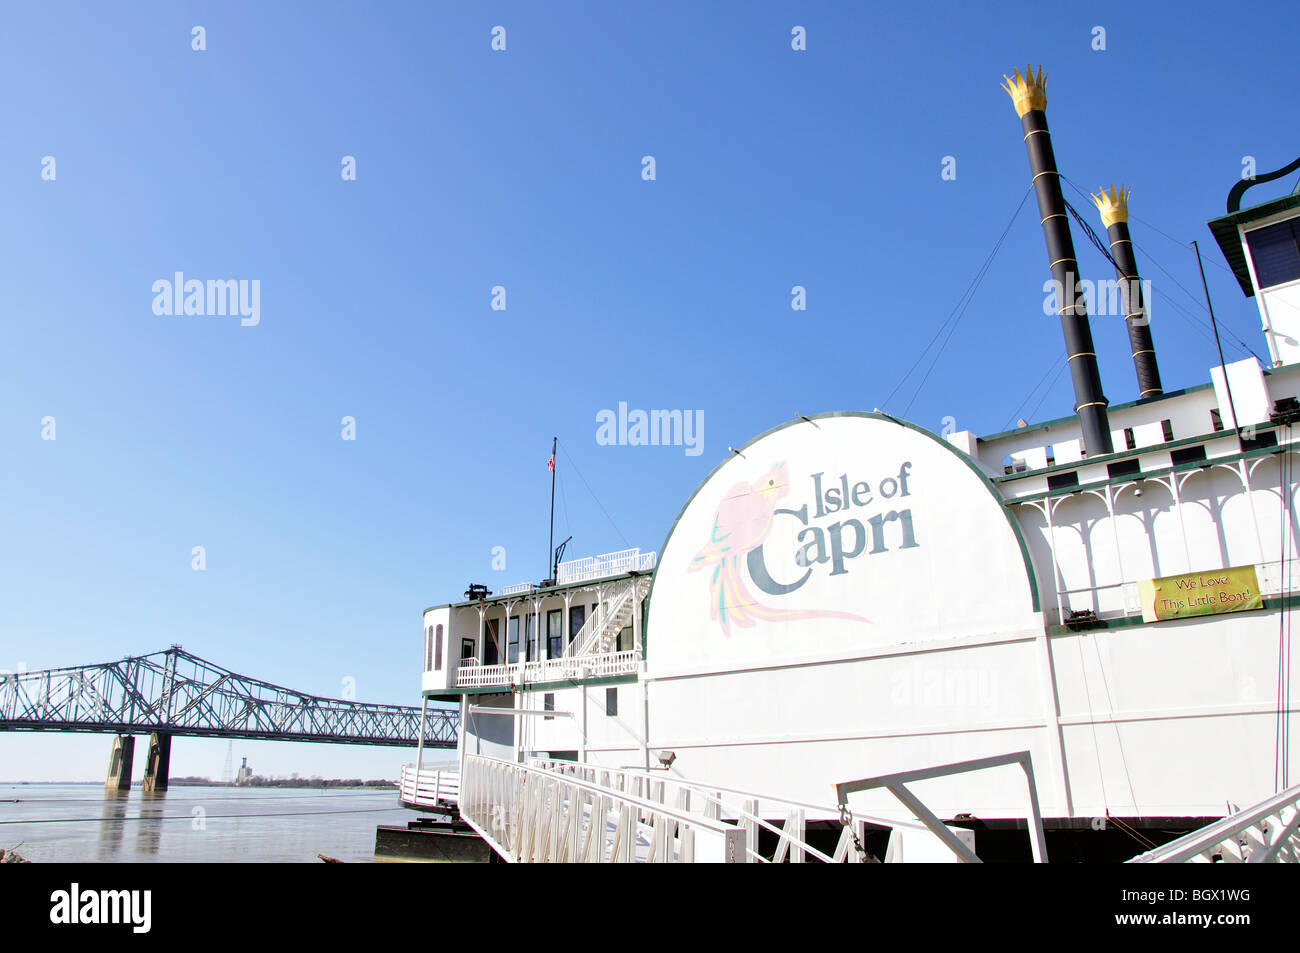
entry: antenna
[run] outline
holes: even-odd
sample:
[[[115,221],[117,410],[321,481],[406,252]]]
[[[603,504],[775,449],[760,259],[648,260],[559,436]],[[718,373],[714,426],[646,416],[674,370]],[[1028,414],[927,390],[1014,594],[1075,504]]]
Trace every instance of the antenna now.
[[[558,581],[558,565],[561,560],[567,545],[572,539],[572,534],[554,550],[551,579],[553,583]]]

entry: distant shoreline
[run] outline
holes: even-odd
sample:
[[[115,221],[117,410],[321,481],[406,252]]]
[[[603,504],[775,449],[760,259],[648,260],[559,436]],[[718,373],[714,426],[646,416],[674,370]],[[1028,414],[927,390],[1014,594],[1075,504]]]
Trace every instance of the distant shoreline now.
[[[375,780],[347,779],[277,779],[256,777],[243,784],[199,778],[187,777],[169,779],[169,787],[203,787],[264,788],[268,787],[312,789],[337,788],[392,790],[397,789],[397,782],[385,779]],[[103,787],[103,781],[0,781],[0,785],[27,786],[75,785]]]

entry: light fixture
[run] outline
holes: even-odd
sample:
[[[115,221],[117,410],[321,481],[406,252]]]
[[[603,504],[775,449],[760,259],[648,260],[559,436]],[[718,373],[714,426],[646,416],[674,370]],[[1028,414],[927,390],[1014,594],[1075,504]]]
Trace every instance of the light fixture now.
[[[659,751],[658,759],[662,767],[666,770],[673,764],[676,758],[675,752],[668,750]]]

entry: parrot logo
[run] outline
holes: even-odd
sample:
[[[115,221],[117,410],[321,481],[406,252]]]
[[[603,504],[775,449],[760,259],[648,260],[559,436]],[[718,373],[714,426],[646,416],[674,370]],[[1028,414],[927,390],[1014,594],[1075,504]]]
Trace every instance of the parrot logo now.
[[[712,570],[710,585],[710,618],[719,624],[724,634],[729,636],[732,623],[741,628],[751,628],[758,620],[785,621],[820,618],[834,618],[869,623],[869,619],[849,613],[825,610],[797,610],[779,609],[759,604],[746,586],[740,566],[751,551],[763,545],[771,531],[776,503],[790,494],[787,463],[782,461],[775,464],[754,483],[738,482],[725,493],[716,513],[710,541],[694,557],[687,571]]]

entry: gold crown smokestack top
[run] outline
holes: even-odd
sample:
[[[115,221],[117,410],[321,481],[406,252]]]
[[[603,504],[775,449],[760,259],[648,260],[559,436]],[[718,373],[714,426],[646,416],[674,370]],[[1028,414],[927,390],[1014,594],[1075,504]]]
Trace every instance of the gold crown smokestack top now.
[[[1085,454],[1091,456],[1113,452],[1108,416],[1085,302],[1079,291],[1077,263],[1046,117],[1045,75],[1040,66],[1037,77],[1028,65],[1024,77],[1016,70],[1014,79],[1004,76],[1004,88],[1011,97],[1021,121],[1045,238],[1076,400],[1075,410],[1080,420]]]
[[[1148,318],[1145,310],[1141,283],[1134,255],[1128,224],[1128,199],[1131,192],[1122,186],[1117,191],[1113,183],[1108,194],[1104,188],[1099,195],[1091,195],[1092,200],[1100,212],[1103,224],[1107,230],[1112,257],[1120,290],[1139,389],[1139,399],[1160,396],[1163,392]]]

